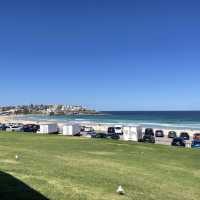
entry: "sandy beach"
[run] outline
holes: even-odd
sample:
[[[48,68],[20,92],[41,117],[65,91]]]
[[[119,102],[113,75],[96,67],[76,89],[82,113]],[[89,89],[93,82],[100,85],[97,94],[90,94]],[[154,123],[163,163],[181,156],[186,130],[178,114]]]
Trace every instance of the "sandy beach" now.
[[[16,115],[10,115],[8,116],[0,116],[0,123],[21,123],[26,124],[35,123],[35,122],[28,120],[20,120],[16,118]]]

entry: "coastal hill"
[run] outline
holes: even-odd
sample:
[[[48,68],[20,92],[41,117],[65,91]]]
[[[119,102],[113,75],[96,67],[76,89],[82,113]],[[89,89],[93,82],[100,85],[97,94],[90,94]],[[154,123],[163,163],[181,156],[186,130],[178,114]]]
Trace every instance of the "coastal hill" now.
[[[4,106],[0,107],[0,115],[19,114],[37,114],[56,115],[93,115],[102,114],[92,109],[89,109],[79,105],[60,105],[62,104],[56,105],[45,105],[43,104],[37,105],[29,104],[31,105],[27,105],[9,106]]]

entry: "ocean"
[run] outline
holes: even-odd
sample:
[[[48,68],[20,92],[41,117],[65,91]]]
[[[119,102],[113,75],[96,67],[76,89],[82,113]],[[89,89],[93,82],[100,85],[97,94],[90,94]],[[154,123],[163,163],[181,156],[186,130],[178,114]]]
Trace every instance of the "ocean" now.
[[[86,122],[91,123],[89,122],[98,123],[111,124],[142,125],[143,127],[162,128],[174,128],[181,129],[185,128],[190,129],[200,129],[200,111],[103,111],[104,115],[77,115],[71,116],[61,115],[57,116],[37,115],[29,115],[17,116],[17,118],[21,119],[37,121],[45,121],[68,122]]]

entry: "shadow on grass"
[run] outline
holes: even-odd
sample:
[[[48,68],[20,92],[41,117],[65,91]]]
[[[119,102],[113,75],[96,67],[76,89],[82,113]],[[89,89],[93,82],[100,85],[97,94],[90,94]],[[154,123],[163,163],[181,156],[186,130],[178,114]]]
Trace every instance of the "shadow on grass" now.
[[[24,183],[11,175],[8,174],[4,172],[0,171],[0,200],[48,200],[47,198]]]

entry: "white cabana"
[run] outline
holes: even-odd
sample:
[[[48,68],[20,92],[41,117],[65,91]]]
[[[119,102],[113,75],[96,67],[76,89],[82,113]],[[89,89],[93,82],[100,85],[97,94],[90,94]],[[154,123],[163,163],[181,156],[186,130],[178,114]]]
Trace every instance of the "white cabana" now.
[[[78,124],[72,124],[68,125],[64,125],[63,128],[63,135],[68,135],[72,136],[80,133],[81,129],[81,126]]]
[[[143,137],[142,128],[141,126],[125,126],[127,127],[123,127],[123,134],[121,139],[128,141],[128,140],[135,141],[140,141],[142,138]]]
[[[58,128],[57,124],[51,123],[47,124],[40,124],[40,128],[38,132],[36,133],[46,134],[53,133],[57,133],[58,132]]]

